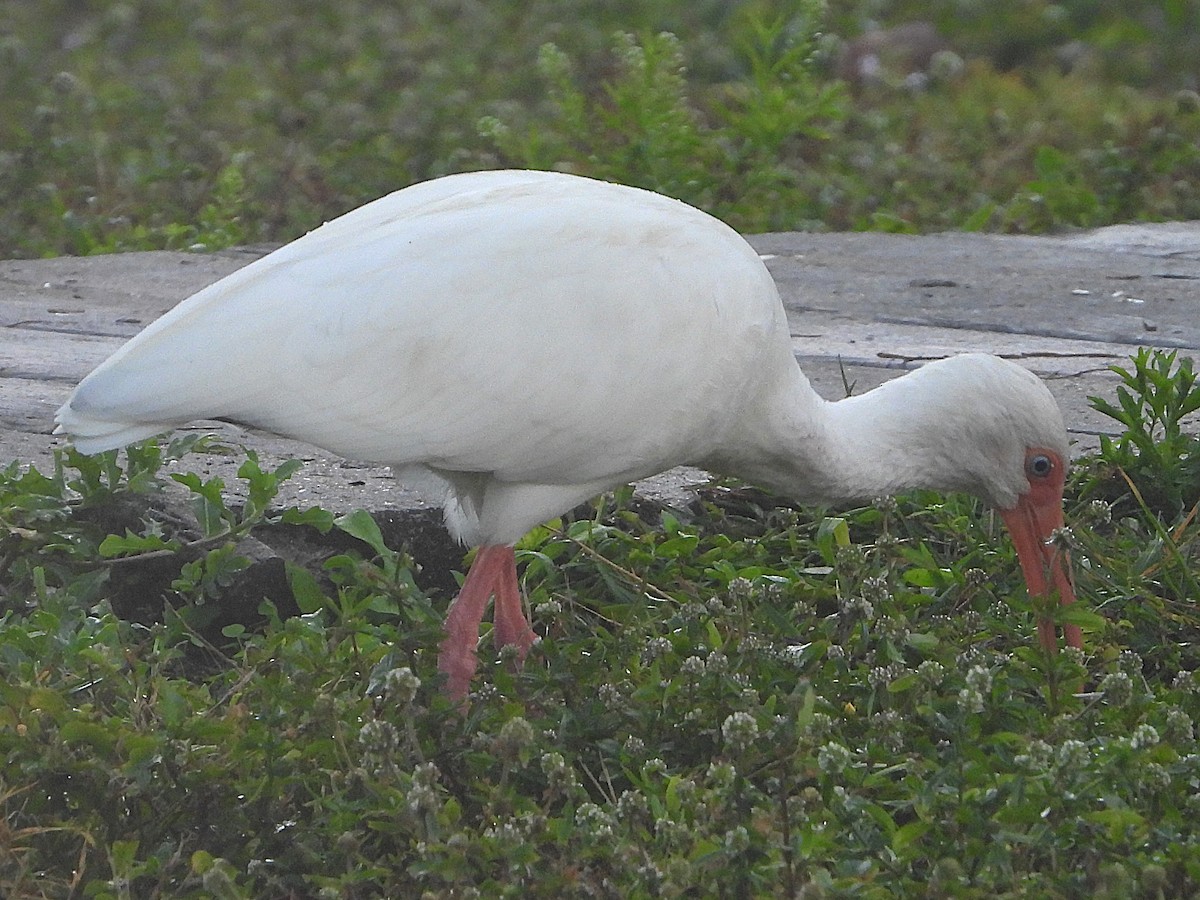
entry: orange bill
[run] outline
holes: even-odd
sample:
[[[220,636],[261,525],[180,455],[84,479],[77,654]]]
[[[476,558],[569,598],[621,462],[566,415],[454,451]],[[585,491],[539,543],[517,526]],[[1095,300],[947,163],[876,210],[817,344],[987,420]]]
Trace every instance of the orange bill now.
[[[1056,530],[1063,527],[1062,494],[1062,476],[1043,483],[1033,484],[1029,492],[1021,497],[1013,508],[1000,512],[1012,536],[1029,594],[1035,597],[1048,595],[1056,591],[1062,605],[1073,603],[1075,598],[1068,553],[1053,537]],[[1046,650],[1057,651],[1057,636],[1053,622],[1042,619],[1038,625],[1039,640]],[[1082,632],[1077,625],[1065,625],[1064,630],[1067,644],[1072,647],[1083,648]]]

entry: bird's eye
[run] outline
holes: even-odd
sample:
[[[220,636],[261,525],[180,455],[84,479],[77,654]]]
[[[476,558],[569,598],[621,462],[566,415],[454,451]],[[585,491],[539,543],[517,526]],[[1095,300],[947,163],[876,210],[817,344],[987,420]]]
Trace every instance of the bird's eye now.
[[[1054,462],[1048,455],[1039,453],[1030,455],[1027,459],[1026,464],[1027,475],[1032,478],[1044,478],[1050,475],[1054,468]]]

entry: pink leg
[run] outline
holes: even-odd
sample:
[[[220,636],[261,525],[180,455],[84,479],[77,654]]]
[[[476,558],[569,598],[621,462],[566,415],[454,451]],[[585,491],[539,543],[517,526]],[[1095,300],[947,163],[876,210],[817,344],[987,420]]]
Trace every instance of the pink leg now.
[[[489,598],[496,597],[495,638],[498,645],[516,644],[521,661],[536,637],[522,614],[513,547],[504,545],[480,546],[460,592],[448,611],[445,625],[447,636],[440,645],[438,669],[448,675],[446,691],[453,699],[464,700],[468,694],[470,681],[477,665],[476,646],[478,642],[479,629]]]
[[[537,639],[537,635],[532,629],[524,616],[517,578],[513,548],[507,546],[499,549],[506,551],[509,562],[504,571],[503,578],[497,585],[495,596],[494,621],[494,641],[498,648],[512,645],[517,647],[518,662],[523,663],[529,649]]]

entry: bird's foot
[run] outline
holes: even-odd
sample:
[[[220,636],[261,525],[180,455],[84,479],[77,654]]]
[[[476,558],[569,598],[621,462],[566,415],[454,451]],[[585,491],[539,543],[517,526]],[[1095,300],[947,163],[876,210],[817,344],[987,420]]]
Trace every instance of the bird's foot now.
[[[454,700],[464,704],[469,692],[470,682],[478,663],[476,648],[481,620],[489,600],[495,597],[494,638],[497,647],[515,646],[518,664],[523,663],[530,647],[539,639],[524,616],[516,575],[514,551],[511,546],[491,545],[480,547],[461,590],[447,613],[446,624],[447,636],[440,645],[438,669],[447,675],[446,692]]]
[[[438,670],[447,676],[445,691],[449,698],[464,705],[469,693],[470,682],[477,667],[478,661],[473,644],[466,646],[452,636],[443,640],[439,646]]]
[[[540,638],[533,630],[524,615],[520,607],[519,599],[513,604],[501,602],[498,597],[496,604],[494,618],[493,638],[496,647],[501,650],[512,645],[516,650],[517,665],[523,664],[530,649]]]

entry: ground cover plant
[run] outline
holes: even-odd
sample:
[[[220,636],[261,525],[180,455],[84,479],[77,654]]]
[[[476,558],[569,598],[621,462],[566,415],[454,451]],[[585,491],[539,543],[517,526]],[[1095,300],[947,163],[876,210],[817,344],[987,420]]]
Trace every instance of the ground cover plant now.
[[[486,659],[466,716],[439,694],[434,652],[447,592],[423,589],[408,557],[364,514],[273,508],[274,490],[294,469],[265,470],[251,454],[238,472],[244,504],[231,508],[218,483],[185,473],[193,455],[222,450],[196,438],[89,458],[67,451],[47,474],[15,463],[0,472],[0,894],[6,897],[739,896],[1189,897],[1200,890],[1200,674],[1199,552],[1197,438],[1180,424],[1200,402],[1189,360],[1142,351],[1124,367],[1125,391],[1099,403],[1125,431],[1074,468],[1066,513],[1081,603],[1056,614],[1085,628],[1087,651],[1047,655],[1031,638],[1035,616],[996,518],[968,497],[907,496],[841,512],[798,509],[737,483],[717,483],[688,511],[657,509],[622,491],[544,527],[519,545],[532,620],[544,637],[521,672],[506,659]],[[288,563],[288,595],[260,601],[253,619],[219,605],[249,566],[238,541],[273,528],[345,538],[307,565]],[[164,565],[156,590],[121,590],[131,571]],[[185,498],[164,514],[166,487]],[[1159,497],[1136,486],[1171,484]]]

